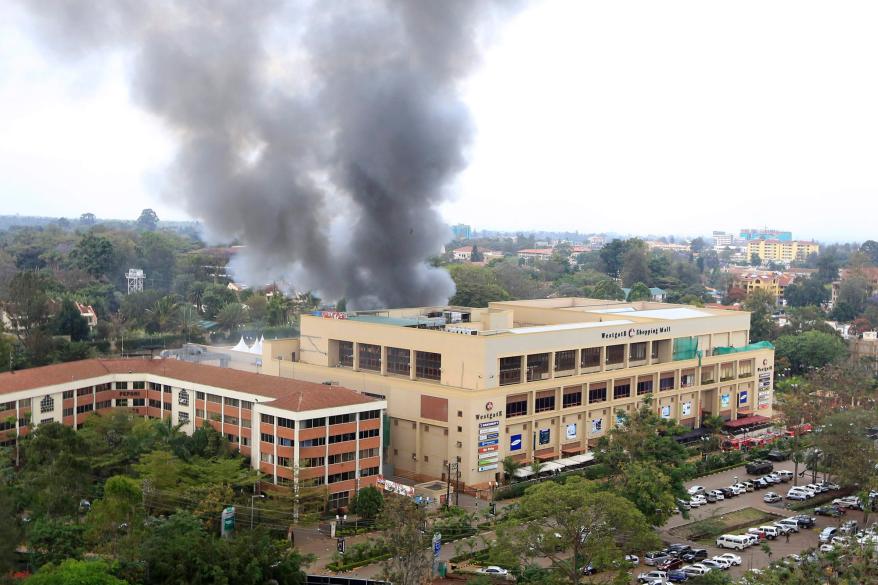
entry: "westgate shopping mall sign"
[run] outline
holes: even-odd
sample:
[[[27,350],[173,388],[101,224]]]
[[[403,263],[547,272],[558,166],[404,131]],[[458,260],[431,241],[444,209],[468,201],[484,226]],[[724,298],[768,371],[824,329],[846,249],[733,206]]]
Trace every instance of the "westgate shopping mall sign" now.
[[[610,340],[624,338],[631,338],[643,336],[647,336],[670,333],[672,328],[669,326],[661,326],[657,327],[645,327],[643,328],[637,327],[626,330],[614,332],[601,332],[601,338]]]

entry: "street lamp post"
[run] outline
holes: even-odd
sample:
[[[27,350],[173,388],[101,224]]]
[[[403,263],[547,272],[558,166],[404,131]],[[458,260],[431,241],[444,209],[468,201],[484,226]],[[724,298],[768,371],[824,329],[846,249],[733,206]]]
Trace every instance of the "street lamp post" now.
[[[260,498],[260,499],[265,498],[264,494],[258,494],[254,495],[251,495],[251,516],[250,527],[252,531],[254,524],[254,512],[255,508],[254,505],[255,499]]]

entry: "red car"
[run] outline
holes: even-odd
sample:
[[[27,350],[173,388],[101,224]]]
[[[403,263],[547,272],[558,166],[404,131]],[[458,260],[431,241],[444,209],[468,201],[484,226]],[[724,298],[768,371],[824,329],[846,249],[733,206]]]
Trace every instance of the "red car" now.
[[[667,561],[659,565],[657,568],[662,571],[668,571],[680,568],[685,564],[680,558],[672,558]]]

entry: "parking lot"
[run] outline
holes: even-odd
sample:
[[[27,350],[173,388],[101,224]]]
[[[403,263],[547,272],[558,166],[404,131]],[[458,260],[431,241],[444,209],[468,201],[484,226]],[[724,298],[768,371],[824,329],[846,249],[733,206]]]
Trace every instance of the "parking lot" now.
[[[731,551],[684,540],[670,533],[672,529],[700,520],[712,517],[720,517],[727,513],[750,507],[767,512],[784,516],[792,516],[803,512],[792,511],[786,508],[787,500],[772,504],[766,504],[763,500],[764,494],[770,490],[784,496],[794,481],[788,481],[764,490],[755,490],[719,502],[707,504],[689,511],[686,519],[682,514],[674,515],[658,533],[667,544],[679,542],[690,545],[694,548],[707,548],[710,557],[727,552],[732,552],[742,557],[742,566],[732,568],[727,572],[734,577],[738,577],[751,568],[763,568],[769,563],[769,558],[758,545],[747,548],[742,551]],[[784,536],[780,536],[776,539],[766,541],[772,549],[772,560],[777,560],[792,554],[818,547],[818,534],[824,526],[839,526],[843,521],[856,520],[863,526],[863,513],[851,510],[842,518],[832,518],[810,514],[817,518],[816,526],[809,529],[802,528],[800,532],[790,534],[789,540]],[[747,474],[745,468],[741,467],[687,482],[686,488],[696,485],[704,486],[708,490],[727,487],[738,481],[751,480],[755,477]],[[786,469],[792,471],[794,465],[790,462],[775,463],[775,470]],[[635,577],[641,572],[645,572],[654,568],[641,565],[633,571]],[[810,476],[806,481],[800,479],[799,484],[810,483]],[[745,528],[734,532],[741,533],[746,532]]]

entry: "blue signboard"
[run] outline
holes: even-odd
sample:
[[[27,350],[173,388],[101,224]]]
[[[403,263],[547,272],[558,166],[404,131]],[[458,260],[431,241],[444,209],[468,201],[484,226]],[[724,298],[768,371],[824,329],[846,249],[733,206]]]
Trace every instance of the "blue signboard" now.
[[[499,443],[499,439],[491,439],[493,440],[479,441],[478,446],[480,447],[484,447],[494,445],[498,445]]]
[[[514,434],[516,435],[511,435],[510,440],[510,451],[516,451],[521,450],[522,446],[522,434]]]
[[[550,429],[539,429],[539,445],[550,444]]]
[[[748,400],[748,391],[743,391],[738,394],[739,401],[739,405],[746,404]]]

